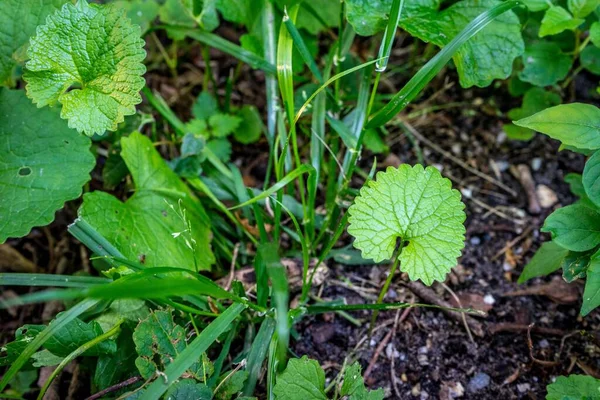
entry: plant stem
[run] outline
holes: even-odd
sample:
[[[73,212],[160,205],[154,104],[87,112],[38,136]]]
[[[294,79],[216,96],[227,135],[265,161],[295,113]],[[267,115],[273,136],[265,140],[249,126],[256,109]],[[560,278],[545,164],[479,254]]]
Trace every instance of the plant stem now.
[[[399,249],[389,274],[379,295],[377,300],[377,304],[381,304],[388,290],[400,262],[400,258],[402,251],[403,245],[404,243],[402,242]],[[369,328],[369,337],[371,334],[374,326],[378,315],[378,310],[375,310],[372,315],[372,316]]]

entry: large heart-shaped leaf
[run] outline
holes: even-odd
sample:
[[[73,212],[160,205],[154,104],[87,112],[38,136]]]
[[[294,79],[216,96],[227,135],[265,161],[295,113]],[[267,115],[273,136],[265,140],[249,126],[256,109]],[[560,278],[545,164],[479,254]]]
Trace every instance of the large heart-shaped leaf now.
[[[370,181],[361,189],[360,194],[348,211],[350,215],[348,232],[355,237],[354,246],[362,251],[363,258],[369,258],[378,262],[391,259],[398,244],[404,247],[400,256],[401,268],[413,280],[419,279],[430,286],[435,280],[443,281],[447,273],[454,267],[464,245],[465,229],[463,223],[466,217],[459,192],[451,188],[451,182],[442,176],[438,170],[432,167],[423,168],[420,164],[413,167],[403,164],[398,169],[390,167],[384,172],[378,172],[375,181]]]
[[[127,258],[139,260],[150,266],[173,266],[192,269],[209,269],[214,260],[210,244],[211,239],[210,222],[204,209],[198,200],[187,187],[167,165],[148,138],[138,133],[134,133],[128,137],[122,139],[122,157],[131,173],[136,186],[135,194],[124,203],[109,194],[101,192],[93,192],[85,195],[80,215],[121,251]]]
[[[18,237],[26,235],[32,227],[46,225],[54,219],[54,213],[63,206],[66,201],[74,199],[81,195],[82,187],[90,178],[89,174],[96,162],[89,150],[90,139],[69,128],[66,122],[60,118],[57,110],[47,109],[39,109],[26,97],[24,92],[2,89],[0,95],[0,244],[10,237]]]
[[[144,42],[140,37],[140,27],[131,24],[124,11],[115,5],[89,5],[86,0],[79,0],[76,5],[66,3],[60,11],[49,16],[45,25],[38,27],[36,35],[31,38],[24,78],[27,83],[27,94],[40,107],[58,102],[63,105],[61,116],[69,121],[69,126],[89,135],[102,134],[107,130],[116,130],[119,123],[123,122],[124,116],[135,114],[135,105],[141,102],[139,91],[143,88],[145,67],[142,62],[145,57]]]

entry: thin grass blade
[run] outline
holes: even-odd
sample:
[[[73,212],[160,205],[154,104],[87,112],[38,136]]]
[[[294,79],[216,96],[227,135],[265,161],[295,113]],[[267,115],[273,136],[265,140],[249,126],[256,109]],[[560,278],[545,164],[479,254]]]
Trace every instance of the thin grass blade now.
[[[47,286],[60,287],[83,288],[89,287],[94,285],[110,283],[111,279],[101,277],[85,276],[62,275],[44,274],[14,273],[0,273],[0,285],[9,286]]]
[[[232,305],[224,312],[206,327],[172,362],[166,369],[144,392],[141,396],[141,400],[158,400],[176,380],[180,378],[189,367],[201,357],[202,353],[204,353],[221,334],[231,328],[231,324],[241,313],[246,307],[241,304],[237,303]]]
[[[463,44],[484,28],[497,17],[506,12],[522,4],[521,2],[511,0],[499,4],[481,14],[467,25],[461,32],[414,75],[409,81],[390,101],[387,105],[373,116],[367,124],[367,128],[375,128],[383,125],[389,121],[409,104],[445,65],[459,49]]]
[[[264,361],[275,329],[275,320],[267,317],[263,321],[255,338],[247,358],[247,365],[246,369],[248,373],[248,377],[244,386],[243,393],[246,396],[251,396],[254,392],[260,373]]]
[[[380,61],[376,62],[376,71],[380,73],[386,70],[393,45],[393,43],[404,3],[404,0],[393,0],[393,1],[387,25],[384,34],[382,42],[380,46],[378,57]]]

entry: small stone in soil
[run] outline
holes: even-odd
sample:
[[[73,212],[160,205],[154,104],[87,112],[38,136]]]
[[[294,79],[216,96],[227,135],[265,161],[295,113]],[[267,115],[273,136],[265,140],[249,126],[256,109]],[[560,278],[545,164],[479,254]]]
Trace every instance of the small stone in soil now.
[[[490,376],[484,373],[478,373],[468,382],[467,388],[470,393],[475,393],[480,391],[484,389],[489,386],[491,380]]]
[[[481,243],[481,239],[477,236],[473,236],[470,240],[471,245],[477,246],[478,245]]]
[[[533,158],[531,162],[531,166],[534,171],[536,171],[540,170],[542,163],[542,159],[538,157],[534,158]]]
[[[484,296],[483,300],[485,304],[491,305],[495,304],[495,299],[492,295],[488,294]]]
[[[517,384],[517,390],[521,393],[525,393],[527,392],[531,389],[531,385],[528,383],[523,383],[521,384]]]

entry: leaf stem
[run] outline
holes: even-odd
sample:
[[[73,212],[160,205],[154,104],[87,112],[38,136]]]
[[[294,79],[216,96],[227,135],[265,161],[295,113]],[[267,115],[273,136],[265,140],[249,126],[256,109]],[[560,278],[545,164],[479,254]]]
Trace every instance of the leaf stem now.
[[[388,290],[397,269],[400,263],[400,258],[404,244],[403,240],[400,244],[400,247],[393,263],[389,274],[388,275],[380,293],[377,300],[377,304],[381,304]],[[371,336],[373,328],[375,324],[378,314],[378,310],[375,310],[372,315],[370,324],[369,329],[369,336]]]

